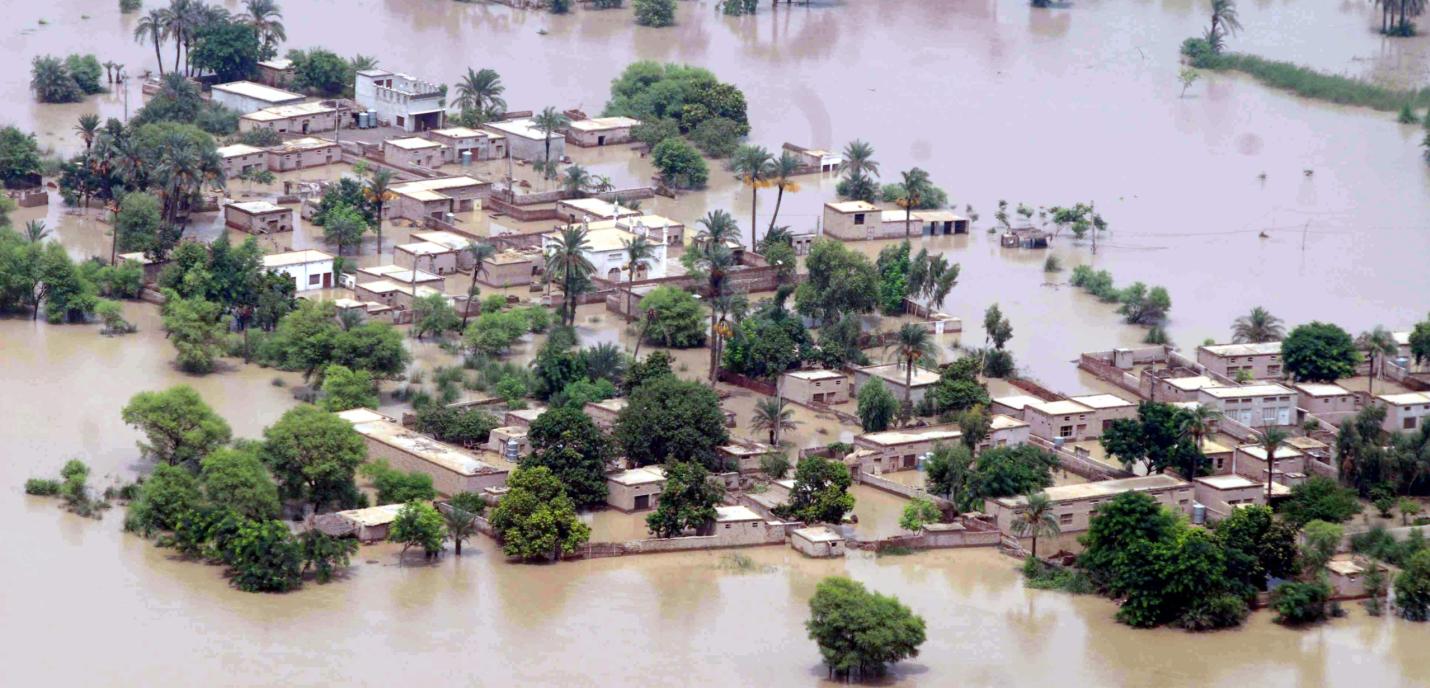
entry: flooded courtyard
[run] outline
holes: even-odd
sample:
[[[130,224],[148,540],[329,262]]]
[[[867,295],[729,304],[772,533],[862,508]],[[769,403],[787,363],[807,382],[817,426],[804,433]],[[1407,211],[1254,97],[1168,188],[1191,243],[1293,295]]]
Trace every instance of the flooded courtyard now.
[[[385,67],[451,83],[469,66],[500,71],[512,108],[573,107],[599,111],[611,80],[633,59],[681,61],[705,66],[746,92],[755,142],[774,149],[784,142],[836,149],[855,137],[873,142],[886,181],[914,164],[982,217],[972,235],[925,242],[964,267],[944,310],[965,320],[964,341],[980,344],[982,309],[996,301],[1015,326],[1011,348],[1025,373],[1064,392],[1106,391],[1071,365],[1080,351],[1137,343],[1143,330],[1122,325],[1113,308],[1062,284],[1075,264],[1109,270],[1121,285],[1139,280],[1168,287],[1173,300],[1169,333],[1183,347],[1227,336],[1231,319],[1261,304],[1290,323],[1332,320],[1354,333],[1381,324],[1401,329],[1430,310],[1426,257],[1430,252],[1430,182],[1416,127],[1396,124],[1392,114],[1309,103],[1238,77],[1210,74],[1179,98],[1176,45],[1205,25],[1204,2],[1082,3],[1036,11],[1019,2],[912,0],[798,5],[744,19],[721,18],[708,1],[680,3],[679,26],[662,30],[633,27],[629,10],[552,15],[443,0],[289,0],[282,5],[290,46],[376,55]],[[53,474],[70,457],[88,461],[99,488],[146,470],[118,410],[136,392],[189,383],[244,437],[254,437],[290,407],[298,375],[236,364],[203,378],[180,374],[152,306],[126,304],[136,335],[102,338],[96,328],[0,319],[0,515],[6,530],[0,557],[3,683],[14,685],[384,685],[439,682],[456,685],[614,685],[640,677],[673,685],[815,685],[826,675],[803,629],[808,599],[821,577],[842,572],[901,599],[929,622],[920,657],[896,666],[891,681],[904,685],[1430,686],[1430,628],[1360,611],[1307,631],[1288,630],[1258,612],[1240,630],[1202,635],[1118,626],[1108,601],[1025,589],[1015,560],[982,549],[814,562],[782,546],[742,550],[755,567],[732,567],[721,552],[651,555],[542,566],[510,566],[488,538],[430,565],[398,565],[395,546],[364,547],[345,580],[275,597],[231,590],[218,569],[181,561],[120,529],[122,512],[87,521],[20,493],[25,477]],[[43,145],[70,152],[79,144],[70,129],[81,112],[123,116],[122,92],[62,107],[34,104],[24,67],[35,55],[90,51],[137,74],[154,63],[152,47],[132,42],[133,15],[119,16],[112,0],[58,0],[10,7],[6,44],[15,68],[0,76],[0,121],[36,131]],[[1368,30],[1379,11],[1367,2],[1312,6],[1261,0],[1244,4],[1235,49],[1337,72],[1401,83],[1425,83],[1430,38],[1387,41]],[[1063,236],[1049,253],[1001,249],[986,230],[998,199],[1046,206],[1092,200],[1112,225],[1096,253]],[[717,207],[748,223],[750,194],[713,169],[710,190],[648,202],[647,209],[688,223]],[[13,214],[18,221],[43,216],[77,257],[109,253],[105,225],[55,206]],[[836,180],[808,178],[784,200],[779,223],[812,231]],[[860,487],[860,534],[896,534],[899,500]],[[801,447],[849,439],[834,419],[800,408],[790,440]],[[635,342],[615,316],[593,305],[580,311],[582,341]],[[625,157],[591,161],[616,181],[647,178],[648,162]],[[613,512],[594,516],[603,533],[638,537],[639,520]],[[705,373],[703,349],[677,353],[686,378]],[[753,396],[729,399],[745,438]],[[423,368],[452,361],[434,347],[420,345]],[[1048,253],[1059,256],[1065,272],[1044,275]],[[299,230],[294,248],[316,247],[311,233]],[[773,200],[764,194],[757,213],[766,225]],[[136,78],[127,103],[131,114],[140,104]],[[222,223],[192,230],[216,237]]]

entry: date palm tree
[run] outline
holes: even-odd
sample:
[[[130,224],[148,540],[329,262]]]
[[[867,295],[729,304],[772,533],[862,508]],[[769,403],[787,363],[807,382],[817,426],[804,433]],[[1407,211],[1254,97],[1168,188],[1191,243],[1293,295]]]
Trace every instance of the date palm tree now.
[[[551,165],[551,135],[568,125],[570,120],[563,114],[548,106],[533,118],[533,126],[544,133],[545,161],[545,174],[548,178],[553,177],[554,169]]]
[[[86,154],[90,154],[92,146],[100,128],[100,120],[97,114],[83,114],[78,118],[78,122],[74,128],[84,142],[86,147]]]
[[[713,210],[698,222],[700,227],[695,248],[682,258],[688,271],[706,282],[706,297],[711,310],[710,341],[710,377],[712,386],[718,378],[720,309],[727,292],[726,280],[728,273],[735,265],[734,255],[727,244],[738,235],[738,226],[732,216],[724,210]]]
[[[36,219],[27,221],[24,235],[28,242],[33,243],[40,243],[45,239],[50,236],[51,232],[46,226],[45,221]]]
[[[961,264],[957,263],[950,264],[943,255],[937,255],[930,259],[926,273],[923,279],[921,294],[928,299],[926,308],[931,314],[936,304],[941,304],[956,285],[961,272]]]
[[[567,167],[563,177],[562,184],[565,191],[574,197],[584,197],[593,185],[593,178],[583,166],[573,164]]]
[[[774,171],[774,159],[764,147],[746,144],[739,147],[731,157],[730,168],[743,185],[751,189],[752,197],[751,220],[751,251],[757,245],[756,234],[756,218],[758,190],[772,185],[772,179]]]
[[[449,508],[442,512],[443,519],[445,523],[446,539],[453,540],[455,555],[461,556],[463,542],[473,536],[477,531],[475,515],[461,508],[449,505]]]
[[[1212,0],[1211,24],[1208,30],[1206,39],[1215,52],[1220,52],[1224,44],[1225,36],[1234,35],[1242,29],[1233,0]]]
[[[895,339],[885,347],[886,356],[892,351],[896,359],[906,367],[906,386],[904,392],[904,404],[911,404],[912,375],[916,365],[922,359],[937,359],[938,350],[928,330],[918,324],[906,323],[898,330]]]
[[[1374,396],[1374,381],[1383,368],[1384,358],[1398,354],[1398,346],[1392,334],[1382,326],[1377,325],[1373,330],[1361,333],[1356,340],[1356,345],[1368,353],[1370,366],[1368,386],[1368,394]]]
[[[763,397],[757,401],[751,420],[752,426],[757,430],[767,431],[770,445],[779,446],[781,433],[785,430],[792,430],[798,425],[793,419],[793,413],[782,398],[774,397]]]
[[[629,240],[622,239],[622,243],[626,257],[626,269],[628,273],[626,293],[626,322],[632,321],[633,282],[640,265],[643,261],[651,259],[655,252],[655,246],[646,236],[638,235]]]
[[[1278,427],[1267,427],[1257,438],[1257,442],[1266,454],[1267,468],[1266,502],[1268,506],[1271,504],[1275,462],[1275,454],[1277,450],[1289,437],[1286,431]]]
[[[239,20],[255,29],[262,43],[265,52],[269,55],[275,54],[277,44],[286,40],[286,31],[282,21],[282,14],[275,0],[245,0],[245,13],[239,16]]]
[[[931,190],[930,179],[928,173],[917,166],[901,173],[902,193],[896,201],[897,205],[905,209],[906,219],[905,218],[906,240],[911,238],[911,211],[921,205]]]
[[[135,26],[133,36],[135,41],[139,43],[152,42],[154,48],[160,76],[165,75],[161,51],[161,46],[170,36],[169,12],[162,8],[151,8],[147,13],[139,18]]]
[[[577,297],[589,284],[588,278],[595,269],[587,257],[591,247],[588,239],[588,230],[583,226],[572,224],[562,229],[557,240],[548,250],[546,261],[546,269],[551,278],[559,280],[563,291],[563,302],[561,312],[561,321],[564,326],[570,326],[574,324]]]
[[[1258,305],[1247,315],[1238,318],[1234,321],[1232,331],[1234,343],[1263,343],[1283,340],[1285,332],[1281,319],[1276,317]]]
[[[1045,493],[1040,492],[1026,495],[1024,507],[1014,520],[1013,529],[1018,537],[1032,537],[1032,557],[1037,558],[1037,541],[1040,536],[1056,537],[1061,531],[1054,512],[1054,505]]]
[[[469,287],[467,305],[463,312],[462,325],[462,331],[465,332],[467,325],[472,301],[478,292],[477,284],[479,275],[487,274],[485,260],[496,254],[496,248],[490,243],[470,241],[464,249],[472,256],[474,263],[472,277]]]
[[[194,0],[170,0],[170,5],[166,10],[166,23],[169,34],[175,42],[175,58],[173,71],[179,74],[181,62],[181,49],[185,47],[190,39],[192,33],[198,26]]]
[[[504,91],[504,87],[497,72],[487,68],[476,71],[468,68],[466,73],[456,86],[457,97],[454,103],[459,109],[495,113],[506,110],[506,101],[500,96]]]
[[[387,168],[379,167],[374,169],[364,188],[364,196],[374,204],[375,214],[374,229],[377,240],[377,255],[380,261],[382,254],[382,229],[384,204],[396,198],[396,194],[392,190],[395,177],[394,172]]]
[[[782,202],[782,197],[786,192],[797,193],[800,189],[799,184],[792,179],[799,167],[799,161],[790,151],[783,151],[779,157],[773,160],[771,174],[771,183],[777,190],[777,201],[767,231],[767,235],[774,230]]]
[[[1193,442],[1195,450],[1189,458],[1191,464],[1185,477],[1189,480],[1194,479],[1199,473],[1200,463],[1204,458],[1204,443],[1206,439],[1214,430],[1216,422],[1222,417],[1222,412],[1203,404],[1199,404],[1190,408],[1182,417],[1182,421],[1178,430],[1181,435]]]
[[[873,159],[874,149],[869,143],[856,139],[847,144],[843,151],[842,158],[838,171],[848,177],[864,175],[875,177],[879,177],[879,164]]]

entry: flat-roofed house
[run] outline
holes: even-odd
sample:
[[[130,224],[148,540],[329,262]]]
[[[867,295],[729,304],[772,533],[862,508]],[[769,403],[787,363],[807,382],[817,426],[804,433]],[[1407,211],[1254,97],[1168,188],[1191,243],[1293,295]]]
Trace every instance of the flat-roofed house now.
[[[1342,420],[1355,414],[1358,410],[1354,393],[1336,384],[1298,383],[1292,385],[1296,391],[1298,407],[1332,424],[1337,424]]]
[[[488,132],[464,127],[450,127],[423,132],[427,138],[442,145],[443,162],[458,164],[485,160],[502,159],[506,157],[506,137]]]
[[[391,264],[380,265],[359,267],[354,273],[355,284],[361,284],[381,280],[385,280],[408,285],[415,284],[441,290],[445,288],[445,277],[421,270],[413,271],[409,268]]]
[[[332,288],[336,281],[333,256],[317,250],[302,250],[265,255],[262,262],[266,271],[283,273],[293,279],[298,292],[311,290]]]
[[[305,100],[305,96],[280,89],[249,81],[237,81],[223,84],[217,84],[211,87],[211,98],[214,103],[236,111],[241,115],[276,106],[296,104]]]
[[[364,438],[370,460],[384,460],[398,470],[423,473],[432,477],[434,486],[438,492],[449,495],[465,492],[480,492],[486,488],[504,486],[512,465],[496,454],[485,452],[478,454],[409,430],[394,420],[369,409],[360,408],[338,413]]]
[[[223,205],[225,225],[252,234],[270,234],[293,231],[294,210],[264,200],[233,202]]]
[[[906,378],[906,368],[900,362],[854,368],[853,373],[853,388],[850,396],[856,396],[861,388],[871,379],[880,379],[893,395],[902,402],[907,391],[908,399],[914,406],[918,405],[939,380],[939,373],[916,365],[910,380]]]
[[[304,137],[283,142],[283,143],[266,149],[268,168],[273,171],[283,171],[306,168],[330,164],[341,160],[341,150],[337,143],[331,140],[314,137]]]
[[[257,62],[259,81],[265,85],[276,88],[286,88],[291,81],[294,70],[292,60],[284,58],[274,58],[274,59]]]
[[[395,246],[393,256],[394,264],[405,268],[423,270],[441,275],[453,274],[458,272],[459,255],[465,251],[458,249],[453,249],[439,243],[419,241]]]
[[[415,299],[438,295],[451,300],[444,292],[427,286],[399,283],[386,279],[358,283],[353,289],[359,300],[376,302],[395,309],[411,309]]]
[[[821,558],[842,557],[845,552],[845,540],[843,536],[827,526],[820,525],[800,528],[793,531],[790,535],[790,543],[793,548],[806,556],[814,558]]]
[[[529,428],[514,426],[501,426],[493,429],[489,434],[487,448],[510,461],[515,461],[528,455],[532,449],[529,438]]]
[[[742,505],[723,505],[715,507],[715,516],[712,535],[719,538],[722,545],[729,546],[768,544],[767,534],[772,525],[752,509]],[[782,527],[775,523],[773,527]]]
[[[1210,371],[1228,378],[1236,379],[1239,374],[1244,372],[1254,380],[1277,380],[1284,377],[1281,349],[1281,342],[1268,342],[1264,343],[1205,345],[1197,348],[1197,362]]]
[[[1025,406],[1022,419],[1030,424],[1032,435],[1051,440],[1060,439],[1070,442],[1075,442],[1100,436],[1102,429],[1094,410],[1082,404],[1068,400],[1041,402]]]
[[[779,450],[775,447],[761,442],[746,440],[735,440],[729,444],[717,447],[716,452],[727,469],[736,470],[741,473],[752,473],[762,470],[761,463],[764,457],[768,456]]]
[[[240,143],[218,147],[217,152],[222,162],[225,177],[231,181],[237,179],[246,172],[255,172],[267,169],[267,154],[264,149]]]
[[[597,198],[559,199],[555,205],[563,225],[568,221],[579,222],[596,222],[606,220],[615,220],[630,216],[642,216],[642,211]]]
[[[978,450],[997,447],[1013,447],[1020,446],[1029,442],[1031,437],[1031,425],[1023,420],[1002,414],[994,414],[990,417],[989,434],[978,446]]]
[[[537,406],[537,407],[521,409],[514,409],[508,410],[503,418],[503,424],[509,426],[529,428],[531,424],[546,411],[545,407]]]
[[[382,144],[382,153],[386,162],[402,167],[435,169],[445,162],[443,145],[427,138],[413,136],[386,140]]]
[[[1267,470],[1267,455],[1265,449],[1259,445],[1240,445],[1235,450],[1232,463],[1232,472],[1260,482],[1263,486],[1268,479]],[[1305,454],[1293,447],[1283,445],[1277,448],[1275,455],[1274,478],[1276,482],[1288,485],[1298,484],[1305,479],[1307,467]]]
[[[397,517],[404,505],[400,504],[389,504],[317,515],[313,523],[319,530],[331,536],[340,537],[350,535],[364,543],[370,543],[386,540],[391,524]]]
[[[1053,516],[1063,534],[1088,530],[1091,517],[1099,507],[1124,492],[1135,491],[1150,495],[1163,505],[1185,514],[1191,515],[1194,496],[1193,485],[1169,475],[1159,474],[1150,476],[1049,487],[1042,491],[1052,503]],[[984,511],[994,518],[1001,533],[1015,535],[1015,523],[1028,503],[1026,496],[999,498],[985,501]]]
[[[1297,394],[1278,384],[1261,384],[1230,387],[1202,388],[1198,393],[1198,402],[1219,411],[1227,418],[1252,428],[1293,425],[1296,421]]]
[[[1120,419],[1133,419],[1137,417],[1138,404],[1112,394],[1094,394],[1071,397],[1071,401],[1080,404],[1093,410],[1092,424],[1094,432],[1087,437],[1097,437],[1107,430],[1112,421]]]
[[[442,128],[445,122],[444,90],[438,85],[406,74],[379,69],[369,69],[356,72],[354,83],[354,100],[366,110],[376,111],[379,123],[398,128],[408,132],[418,132]]]
[[[1376,395],[1374,403],[1385,408],[1386,416],[1382,426],[1387,432],[1406,432],[1415,431],[1430,421],[1430,394],[1422,392]]]
[[[1198,391],[1204,388],[1225,386],[1222,383],[1207,375],[1198,375],[1169,378],[1150,377],[1150,386],[1144,390],[1152,400],[1165,403],[1196,401]]]
[[[919,457],[931,452],[937,444],[958,442],[963,434],[953,425],[917,427],[855,435],[853,444],[860,455],[858,459],[858,469],[864,472],[881,473],[915,469]]]
[[[615,228],[645,237],[653,244],[665,244],[668,251],[681,251],[684,246],[684,224],[662,216],[649,214],[629,213],[622,207],[619,218],[595,220],[586,224],[587,231],[594,231]]]
[[[545,132],[535,125],[534,119],[529,118],[516,119],[488,122],[482,125],[484,129],[504,136],[507,141],[507,149],[510,157],[531,162],[542,162],[547,159],[548,151],[551,160],[558,160],[565,156],[566,136],[560,131]]]
[[[479,283],[489,286],[498,287],[525,286],[538,282],[545,268],[545,254],[539,249],[504,249],[483,260],[485,270],[479,273],[477,277]]]
[[[992,399],[989,409],[990,413],[1006,415],[1018,419],[1025,420],[1025,409],[1030,405],[1043,403],[1042,399],[1028,395],[1007,395]]]
[[[594,424],[604,431],[610,432],[614,425],[619,414],[627,406],[627,399],[619,397],[599,401],[587,402],[583,408],[583,412],[591,418]]]
[[[319,102],[308,102],[266,108],[240,116],[238,125],[240,133],[260,129],[268,129],[280,134],[303,134],[332,131],[338,128],[342,114],[337,107]]]
[[[881,209],[865,201],[849,201],[828,202],[823,205],[822,227],[823,233],[830,237],[842,240],[866,240],[874,238],[881,222]]]
[[[612,227],[604,229],[594,229],[586,232],[587,243],[582,255],[595,268],[592,274],[614,282],[623,282],[628,279],[629,269],[626,246],[637,238],[635,233]],[[635,280],[662,278],[667,275],[667,253],[665,244],[652,242],[651,256],[636,263]],[[542,235],[543,252],[550,253],[560,242],[561,232],[551,232]]]
[[[641,124],[640,120],[628,117],[614,116],[571,121],[566,132],[567,141],[577,146],[588,147],[611,145],[629,142],[633,128]]]
[[[606,474],[608,490],[607,503],[614,508],[627,512],[648,510],[658,507],[659,497],[666,483],[666,477],[663,469],[658,466],[648,466]]]
[[[390,219],[403,218],[419,222],[428,217],[443,219],[449,213],[464,213],[480,209],[480,201],[490,193],[491,183],[464,175],[413,181],[393,185],[392,190],[398,198],[383,207],[385,216]]]
[[[482,240],[443,230],[433,230],[427,231],[413,230],[410,235],[413,242],[427,242],[434,243],[457,252],[457,266],[460,271],[467,271],[472,269],[474,265],[474,258],[467,249],[472,243],[481,243]]]
[[[1210,520],[1220,520],[1226,518],[1237,508],[1252,505],[1266,505],[1266,488],[1265,484],[1237,474],[1218,475],[1197,477],[1193,481],[1196,502],[1205,506]]]
[[[833,370],[800,370],[787,372],[781,375],[778,385],[780,396],[796,403],[806,404],[815,403],[832,405],[847,402],[851,399],[848,377],[841,372]]]

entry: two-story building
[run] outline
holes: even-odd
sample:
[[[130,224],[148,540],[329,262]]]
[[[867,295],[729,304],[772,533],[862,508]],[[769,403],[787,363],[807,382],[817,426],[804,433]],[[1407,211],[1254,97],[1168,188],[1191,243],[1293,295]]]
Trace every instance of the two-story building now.
[[[439,85],[405,74],[379,69],[360,70],[355,75],[354,98],[363,109],[376,112],[380,123],[415,133],[444,127],[445,119],[444,97]]]
[[[1422,392],[1405,393],[1376,395],[1374,403],[1386,409],[1386,416],[1382,427],[1388,432],[1414,432],[1430,421],[1430,394]]]
[[[317,250],[302,250],[266,255],[262,258],[265,271],[283,273],[292,278],[297,291],[301,292],[310,290],[331,288],[335,286],[336,280],[333,256]]]
[[[1224,417],[1252,428],[1262,428],[1274,426],[1288,426],[1297,423],[1297,394],[1277,383],[1229,387],[1202,388],[1198,393],[1198,402],[1222,413]]]
[[[558,160],[565,156],[566,137],[562,131],[558,130],[547,132],[538,127],[530,117],[484,123],[482,127],[488,131],[504,136],[506,140],[508,154],[513,158],[530,162],[544,162],[549,154],[550,160]]]
[[[780,396],[796,403],[807,404],[813,403],[834,405],[851,400],[847,375],[834,370],[801,370],[787,372],[781,375],[778,385]]]
[[[450,127],[423,132],[425,136],[431,140],[442,145],[443,162],[455,164],[463,164],[480,161],[502,159],[506,157],[506,142],[504,136],[465,127]]]
[[[1278,380],[1284,377],[1281,349],[1281,342],[1265,342],[1265,343],[1205,345],[1197,347],[1197,362],[1207,370],[1227,378],[1238,379],[1238,375],[1245,374],[1252,380]]]
[[[1124,492],[1134,491],[1148,494],[1168,508],[1190,515],[1193,507],[1194,489],[1192,484],[1169,475],[1159,474],[1141,477],[1048,487],[1043,492],[1052,504],[1053,517],[1056,521],[1062,534],[1081,532],[1089,528],[1091,518],[1101,506]],[[1016,523],[1027,504],[1027,496],[1021,496],[999,498],[985,501],[984,511],[995,520],[1001,533],[1017,536]]]

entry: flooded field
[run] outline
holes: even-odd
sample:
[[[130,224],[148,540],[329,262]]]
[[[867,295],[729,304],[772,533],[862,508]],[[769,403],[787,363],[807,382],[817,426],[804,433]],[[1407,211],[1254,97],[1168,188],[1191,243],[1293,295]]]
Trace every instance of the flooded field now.
[[[387,67],[450,83],[469,66],[500,71],[512,108],[601,107],[611,78],[634,59],[678,60],[706,66],[747,93],[755,142],[837,148],[856,136],[874,142],[886,180],[918,164],[961,206],[970,202],[983,217],[973,235],[928,242],[964,267],[944,309],[965,320],[964,341],[981,344],[982,309],[997,301],[1015,326],[1011,348],[1028,374],[1069,393],[1094,388],[1069,363],[1080,351],[1136,343],[1142,330],[1120,325],[1113,310],[1043,274],[1045,253],[1006,251],[985,233],[999,199],[1045,205],[1092,201],[1113,226],[1097,252],[1061,238],[1053,251],[1066,267],[1092,263],[1125,283],[1140,280],[1168,287],[1174,301],[1170,334],[1183,347],[1227,335],[1231,318],[1261,304],[1293,324],[1319,317],[1357,332],[1377,324],[1403,328],[1429,310],[1425,256],[1430,255],[1430,175],[1416,143],[1422,132],[1381,113],[1309,103],[1237,77],[1210,75],[1178,97],[1176,45],[1205,25],[1205,4],[1080,2],[1060,10],[1033,10],[1021,2],[892,0],[786,8],[739,20],[720,17],[708,0],[680,3],[679,26],[664,31],[631,27],[629,10],[554,16],[444,0],[292,0],[282,3],[289,45],[375,55]],[[1430,684],[1430,628],[1360,613],[1308,631],[1286,630],[1257,613],[1243,630],[1205,635],[1132,630],[1114,623],[1108,601],[1025,590],[1012,560],[984,550],[811,562],[782,547],[742,550],[758,564],[751,573],[723,565],[722,553],[674,554],[533,567],[507,565],[487,540],[430,565],[398,566],[395,547],[365,547],[347,580],[282,596],[247,595],[230,589],[217,569],[181,562],[120,530],[121,513],[87,522],[20,493],[25,477],[53,473],[72,456],[91,463],[98,486],[144,469],[118,410],[133,393],[183,383],[194,385],[241,436],[253,437],[291,405],[295,375],[239,365],[200,379],[176,372],[154,308],[130,305],[139,334],[105,339],[93,328],[0,320],[0,515],[7,532],[0,555],[3,682],[16,685],[392,685],[397,683],[611,685],[647,676],[672,685],[814,685],[825,678],[817,652],[803,634],[807,600],[821,576],[844,572],[904,601],[928,620],[929,642],[893,678],[903,685],[1405,686]],[[9,6],[5,45],[13,68],[0,77],[0,120],[36,131],[44,145],[72,151],[74,118],[87,111],[122,117],[125,98],[119,92],[71,106],[37,106],[26,91],[30,58],[90,50],[136,74],[153,64],[153,48],[132,41],[133,15],[120,17],[112,0],[60,0]],[[1367,2],[1319,6],[1262,0],[1244,2],[1234,48],[1357,76],[1423,84],[1430,38],[1386,42],[1368,30],[1378,11]],[[709,190],[645,207],[688,223],[715,207],[749,218],[749,195],[718,171]],[[75,255],[108,254],[104,225],[56,207],[15,218],[46,217]],[[810,179],[784,201],[780,223],[812,230],[835,181]],[[801,410],[790,440],[800,447],[846,439],[835,420]],[[582,340],[633,342],[613,316],[594,306],[581,311]],[[861,529],[897,532],[897,510],[861,489]],[[618,182],[645,178],[645,160],[593,160]],[[705,353],[696,349],[676,356],[690,378],[704,372]],[[612,533],[638,532],[628,517],[602,514],[600,526]],[[752,396],[728,399],[746,436]],[[450,363],[450,356],[423,344],[422,366]],[[310,233],[298,232],[297,248],[316,246]],[[762,226],[773,199],[761,197]]]

